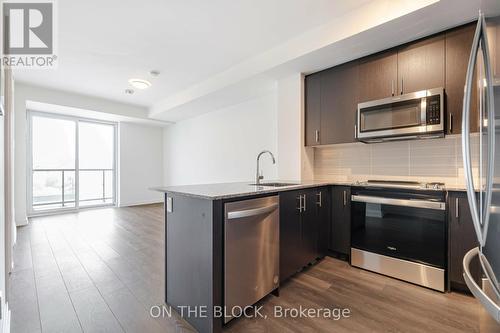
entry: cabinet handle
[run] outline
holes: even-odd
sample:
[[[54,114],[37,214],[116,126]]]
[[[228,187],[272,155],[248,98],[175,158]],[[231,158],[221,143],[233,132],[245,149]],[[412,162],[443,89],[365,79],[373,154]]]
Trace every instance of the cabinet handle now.
[[[357,136],[357,126],[355,123],[354,128],[354,137],[356,140]]]
[[[299,212],[302,212],[302,195],[300,195],[296,198],[299,200],[299,207],[297,207],[297,210],[299,210]]]
[[[305,213],[306,209],[306,196],[304,193],[303,198],[303,210]]]
[[[315,142],[318,143],[319,143],[319,130],[315,130]]]
[[[343,206],[345,207],[347,203],[347,194],[345,190],[343,192]]]
[[[403,95],[403,78],[401,78],[401,85],[400,94]]]
[[[317,200],[317,205],[320,207],[322,207],[322,193],[321,191],[317,193],[318,201]]]
[[[458,196],[455,200],[455,216],[458,220],[459,216],[459,200]]]
[[[449,115],[449,132],[452,133],[453,127],[452,128],[453,115],[451,112]]]
[[[394,84],[394,80],[391,80],[391,95],[394,96],[395,94]]]

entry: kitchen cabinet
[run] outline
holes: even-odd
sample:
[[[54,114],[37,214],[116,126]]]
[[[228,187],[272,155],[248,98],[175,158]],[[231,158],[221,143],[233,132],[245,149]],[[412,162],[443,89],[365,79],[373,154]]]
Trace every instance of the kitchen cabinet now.
[[[280,193],[280,281],[284,281],[310,263],[320,257],[324,256],[326,252],[324,234],[328,227],[329,205],[327,188],[314,188],[301,190],[284,192]]]
[[[330,187],[316,188],[314,194],[316,198],[315,203],[316,216],[319,222],[319,227],[318,254],[317,256],[321,257],[327,254],[328,250],[329,234],[330,229],[331,209],[331,194]]]
[[[326,187],[307,190],[304,194],[305,203],[303,209],[302,222],[303,262],[307,264],[326,254],[328,246],[328,225],[330,210],[329,191],[327,187]]]
[[[468,290],[463,277],[463,267],[462,263],[464,255],[471,249],[478,246],[478,245],[466,194],[465,192],[450,192],[448,195],[448,213],[449,235],[449,256],[448,273],[451,289]],[[478,260],[471,262],[471,271],[475,280],[479,282],[480,272],[480,268]]]
[[[406,44],[307,76],[305,82],[305,118],[306,125],[305,142],[307,146],[314,146],[352,142],[356,141],[354,128],[358,103],[429,89],[443,87],[445,91],[445,114],[446,134],[461,134],[461,119],[465,76],[476,22]],[[500,22],[492,22],[490,19],[488,29],[489,42],[496,84],[500,87],[500,60],[495,57],[500,44]],[[478,132],[478,101],[477,92],[473,89],[471,108],[471,132]]]
[[[359,61],[359,81],[358,85],[359,93],[359,102],[363,102],[385,98],[393,96],[396,94],[397,86],[397,79],[398,59],[396,50],[390,50],[365,57]]]
[[[334,186],[332,190],[332,212],[331,221],[330,244],[329,249],[339,254],[349,256],[351,243],[350,241],[351,231],[351,188],[348,186]]]
[[[446,53],[445,100],[447,113],[446,124],[446,134],[461,134],[462,114],[465,79],[473,39],[476,27],[475,22],[446,32]],[[470,127],[472,132],[478,132],[478,111],[477,90],[472,88],[471,108]],[[473,82],[477,81],[474,78]]]
[[[280,193],[280,281],[284,281],[302,268],[302,264],[301,254],[298,247],[301,242],[301,220],[302,192],[298,191],[288,191]]]
[[[356,61],[334,67],[324,71],[306,76],[305,81],[305,142],[306,146],[315,146],[340,143],[346,143],[355,142],[355,122],[358,99],[357,78],[358,80],[358,63]]]
[[[398,52],[398,88],[397,93],[404,94],[432,88],[444,87],[445,81],[445,34],[439,34],[439,35],[424,39],[399,47]]]
[[[487,30],[489,46],[489,53],[492,59],[492,69],[495,81],[498,87],[500,84],[500,17],[494,18],[487,18]]]
[[[321,73],[317,73],[305,77],[305,128],[306,132],[305,137],[305,142],[306,146],[320,145],[320,132],[321,116],[320,101]]]
[[[359,101],[364,102],[432,88],[445,87],[445,34],[439,34],[439,35],[417,41],[386,51],[371,55],[360,60],[359,67]],[[459,44],[458,47],[464,47],[458,40]],[[469,52],[466,56],[468,60]]]
[[[320,139],[320,144],[334,144],[355,142],[355,128],[358,99],[358,91],[357,87],[358,79],[358,62],[354,61],[341,65],[332,68],[322,72],[321,82],[320,103],[321,110]]]

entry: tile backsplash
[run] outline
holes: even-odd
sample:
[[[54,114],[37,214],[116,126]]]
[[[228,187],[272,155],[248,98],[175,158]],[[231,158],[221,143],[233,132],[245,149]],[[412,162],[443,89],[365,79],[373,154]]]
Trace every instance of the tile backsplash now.
[[[439,139],[417,140],[370,144],[357,143],[336,145],[325,147],[315,148],[314,157],[314,179],[319,180],[344,181],[362,181],[370,179],[387,180],[402,180],[436,182],[443,182],[449,187],[464,187],[464,182],[461,146],[461,135],[454,135]],[[472,161],[478,161],[478,136],[472,136],[471,141],[471,147]],[[473,162],[473,172],[476,179],[478,173],[477,164]]]

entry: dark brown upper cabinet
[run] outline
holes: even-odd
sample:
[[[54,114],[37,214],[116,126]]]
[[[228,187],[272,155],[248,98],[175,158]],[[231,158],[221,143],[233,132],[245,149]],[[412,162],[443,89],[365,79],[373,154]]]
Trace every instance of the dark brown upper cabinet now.
[[[348,143],[356,141],[355,136],[355,127],[356,113],[358,101],[358,62],[354,61],[323,71],[321,79],[321,107],[320,142],[322,145],[327,144]]]
[[[495,81],[497,85],[500,84],[500,16],[495,18],[488,18],[487,23],[487,32],[488,36],[489,48],[492,64],[492,69]]]
[[[446,134],[457,134],[461,133],[462,113],[466,73],[474,35],[477,24],[473,23],[446,32],[446,73],[445,88],[447,116],[446,123],[447,125]],[[476,89],[472,89],[470,127],[472,131],[478,131],[478,108],[477,93]],[[477,82],[474,78],[473,82]]]
[[[321,120],[320,97],[321,81],[320,83],[321,73],[315,73],[305,77],[305,142],[306,146],[320,145],[320,128]]]
[[[445,83],[445,34],[439,34],[439,35],[421,40],[402,46],[398,50],[398,88],[397,93],[404,94],[432,88],[444,87]]]
[[[305,82],[306,135],[305,140],[307,146],[354,142],[356,113],[358,103],[429,89],[443,87],[445,91],[445,121],[447,134],[459,134],[461,130],[461,123],[463,92],[466,71],[475,27],[475,22],[457,28],[344,64],[307,76]],[[500,54],[500,24],[489,24],[488,33],[490,45],[490,54],[495,55]],[[477,93],[474,88],[471,103],[471,131],[478,131],[478,102]],[[492,58],[497,85],[500,85],[500,56]]]
[[[359,102],[363,102],[380,99],[393,96],[396,94],[397,86],[397,79],[398,59],[396,50],[390,50],[366,57],[360,60],[359,67],[359,78],[358,82],[359,96]]]

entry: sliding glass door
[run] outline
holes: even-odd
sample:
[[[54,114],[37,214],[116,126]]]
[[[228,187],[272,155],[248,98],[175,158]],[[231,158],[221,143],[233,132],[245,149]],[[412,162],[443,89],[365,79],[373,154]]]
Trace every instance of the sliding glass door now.
[[[83,207],[114,205],[116,201],[116,124],[35,112],[30,112],[29,117],[30,151],[28,165],[30,177],[29,182],[28,206],[32,214],[47,211],[75,209]]]
[[[115,202],[114,197],[114,166],[115,128],[113,125],[83,121],[78,121],[78,143],[79,147],[78,152],[78,165],[79,187],[78,192],[79,206],[92,206],[104,204],[112,204]]]
[[[76,169],[76,122],[72,120],[33,116],[31,118],[32,181],[31,194],[33,211],[40,210],[75,207]]]

